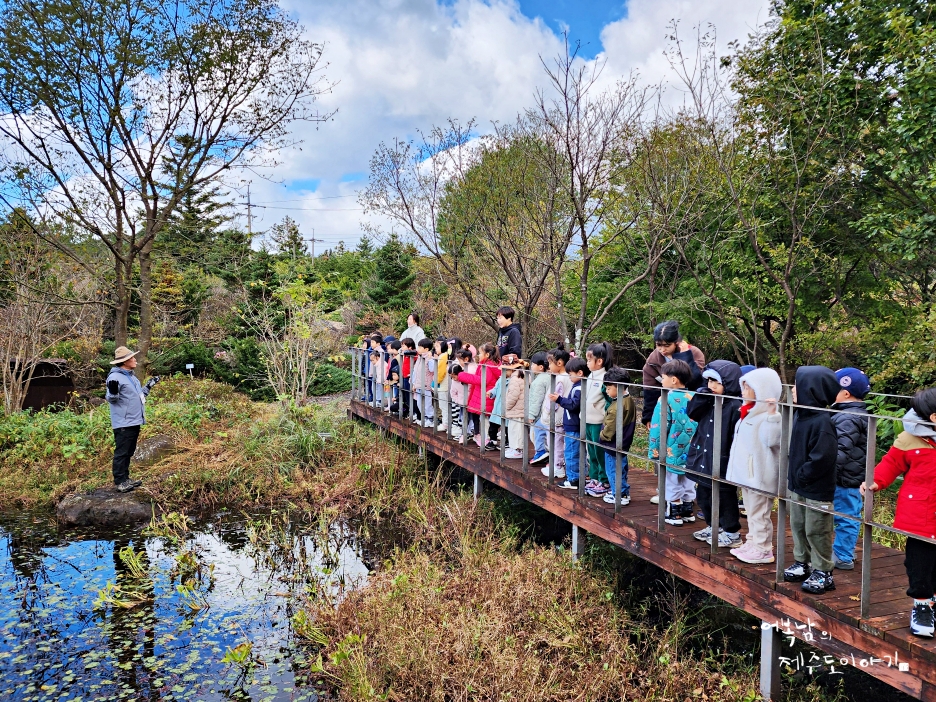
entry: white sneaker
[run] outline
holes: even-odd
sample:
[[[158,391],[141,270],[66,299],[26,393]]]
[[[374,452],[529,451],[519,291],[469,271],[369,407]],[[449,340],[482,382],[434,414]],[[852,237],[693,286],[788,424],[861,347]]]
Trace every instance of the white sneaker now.
[[[504,453],[504,457],[507,459],[521,459],[523,456],[522,450],[507,448]]]
[[[461,428],[456,426],[452,428],[452,437],[456,439],[461,438],[462,434],[462,432]]]
[[[659,496],[658,494],[653,496],[650,499],[650,503],[655,504],[659,504]]]
[[[603,502],[614,505],[615,500],[614,495],[610,492],[606,492],[602,498]],[[630,504],[630,495],[621,495],[620,506],[625,506]]]
[[[563,479],[567,476],[563,467],[556,466],[554,470],[555,470],[554,475],[556,478]],[[549,467],[547,466],[541,469],[542,474],[547,477],[549,476]]]
[[[436,427],[436,431],[441,432],[446,432],[448,429],[448,425],[443,423],[441,423]]]

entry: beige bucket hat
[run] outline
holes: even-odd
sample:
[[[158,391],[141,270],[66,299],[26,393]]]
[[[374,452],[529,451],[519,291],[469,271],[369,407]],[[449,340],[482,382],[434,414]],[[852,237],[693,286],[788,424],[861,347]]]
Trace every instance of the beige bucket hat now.
[[[125,362],[139,353],[138,351],[132,351],[124,346],[119,346],[115,351],[115,360],[110,363],[112,365],[118,365]]]

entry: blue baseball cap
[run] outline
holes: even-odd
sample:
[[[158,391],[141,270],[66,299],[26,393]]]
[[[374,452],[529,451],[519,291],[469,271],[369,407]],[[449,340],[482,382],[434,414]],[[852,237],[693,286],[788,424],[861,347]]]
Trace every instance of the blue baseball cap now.
[[[870,381],[867,375],[859,369],[851,367],[847,367],[834,372],[841,388],[848,391],[850,394],[859,399],[864,398],[870,389]]]
[[[742,375],[746,374],[756,369],[757,368],[753,365],[748,364],[740,366]]]

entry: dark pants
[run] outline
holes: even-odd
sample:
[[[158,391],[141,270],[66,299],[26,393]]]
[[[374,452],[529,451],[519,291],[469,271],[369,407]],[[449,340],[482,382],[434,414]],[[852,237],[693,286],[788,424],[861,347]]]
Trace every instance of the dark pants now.
[[[909,537],[906,543],[905,566],[909,583],[907,595],[916,599],[930,599],[936,592],[936,545]]]
[[[137,442],[141,428],[140,426],[132,426],[113,430],[115,442],[115,448],[112,466],[114,484],[118,485],[129,479],[129,471],[130,461],[136,450]]]
[[[740,514],[737,495],[737,490],[735,486],[721,484],[719,488],[720,499],[719,504],[719,525],[725,532],[736,533],[740,531]],[[697,485],[696,498],[704,516],[706,523],[711,525],[712,511],[712,486],[699,483]]]

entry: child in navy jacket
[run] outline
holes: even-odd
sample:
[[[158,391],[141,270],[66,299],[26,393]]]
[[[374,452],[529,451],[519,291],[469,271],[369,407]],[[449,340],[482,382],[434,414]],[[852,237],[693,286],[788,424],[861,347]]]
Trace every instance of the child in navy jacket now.
[[[555,393],[549,395],[549,399],[564,409],[563,419],[564,443],[564,449],[566,468],[566,480],[558,486],[569,489],[578,489],[579,473],[579,446],[581,426],[580,412],[581,408],[581,380],[589,374],[586,362],[580,358],[573,358],[566,365],[566,371],[572,384],[571,388],[567,396],[563,397]]]

